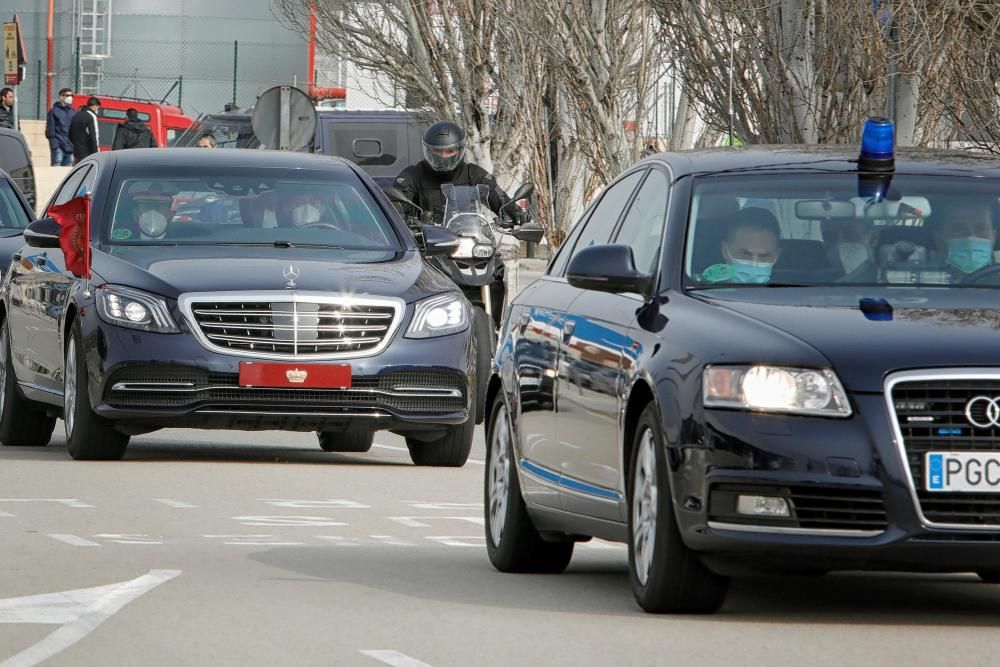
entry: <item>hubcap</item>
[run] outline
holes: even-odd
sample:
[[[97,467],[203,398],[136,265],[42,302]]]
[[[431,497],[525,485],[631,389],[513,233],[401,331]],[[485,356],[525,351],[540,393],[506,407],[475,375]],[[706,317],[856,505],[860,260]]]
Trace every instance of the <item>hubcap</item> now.
[[[5,406],[6,377],[7,363],[8,345],[7,341],[8,335],[8,331],[5,323],[0,329],[0,419],[3,415]]]
[[[646,584],[652,563],[656,532],[657,508],[657,489],[655,443],[652,432],[647,426],[640,440],[633,490],[632,505],[632,514],[634,561],[636,574],[641,585]]]
[[[505,406],[498,410],[491,444],[491,461],[489,475],[489,517],[491,534],[494,546],[499,547],[505,523],[509,490],[509,462],[511,449],[510,442],[510,430]]]
[[[75,340],[71,339],[67,348],[66,360],[64,376],[64,420],[67,439],[72,436],[75,423],[75,406],[77,398],[77,364],[75,350]]]

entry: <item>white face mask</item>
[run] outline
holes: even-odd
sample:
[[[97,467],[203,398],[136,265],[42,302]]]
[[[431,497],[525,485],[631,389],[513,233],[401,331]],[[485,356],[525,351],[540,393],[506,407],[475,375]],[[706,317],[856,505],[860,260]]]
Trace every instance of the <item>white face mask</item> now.
[[[274,211],[268,209],[264,211],[262,218],[262,228],[276,228],[278,225]]]
[[[144,235],[150,238],[159,238],[163,236],[165,232],[167,224],[167,218],[161,213],[154,210],[150,210],[141,214],[138,221],[141,230]]]
[[[67,106],[71,106],[73,101],[73,97],[71,96],[66,96],[66,97],[62,99],[63,104]]]
[[[868,248],[865,244],[856,242],[842,242],[837,244],[839,258],[847,274],[852,273],[862,265],[869,260],[869,255]]]
[[[296,226],[300,226],[316,222],[320,219],[320,209],[312,204],[303,204],[292,210],[292,221]]]

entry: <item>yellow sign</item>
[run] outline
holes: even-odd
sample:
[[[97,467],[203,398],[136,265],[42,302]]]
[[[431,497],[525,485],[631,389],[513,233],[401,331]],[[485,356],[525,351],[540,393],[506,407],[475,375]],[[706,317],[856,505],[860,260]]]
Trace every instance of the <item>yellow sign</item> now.
[[[16,85],[18,82],[18,41],[17,24],[13,22],[3,23],[3,72],[5,85]]]

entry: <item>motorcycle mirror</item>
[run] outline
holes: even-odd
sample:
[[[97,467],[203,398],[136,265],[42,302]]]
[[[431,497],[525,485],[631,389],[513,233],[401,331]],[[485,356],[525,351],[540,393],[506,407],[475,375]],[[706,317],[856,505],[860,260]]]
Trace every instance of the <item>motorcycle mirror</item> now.
[[[424,211],[422,209],[406,197],[403,193],[393,186],[387,186],[382,188],[387,197],[393,202],[402,203],[413,207],[421,211]]]
[[[544,235],[544,229],[541,224],[535,221],[530,221],[514,229],[510,232],[517,240],[532,243],[539,243],[542,239]]]
[[[533,184],[529,182],[523,184],[517,189],[511,199],[515,201],[522,199],[526,199],[530,197],[533,193]]]

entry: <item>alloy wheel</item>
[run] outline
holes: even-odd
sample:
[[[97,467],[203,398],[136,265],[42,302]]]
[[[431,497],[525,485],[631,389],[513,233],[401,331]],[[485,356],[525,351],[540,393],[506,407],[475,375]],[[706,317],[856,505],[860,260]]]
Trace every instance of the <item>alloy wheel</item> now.
[[[489,490],[489,510],[490,530],[494,546],[499,546],[504,529],[510,488],[509,469],[511,447],[510,442],[510,431],[505,407],[501,406],[497,412],[491,445],[491,456]]]
[[[72,435],[75,422],[75,406],[77,398],[77,363],[75,349],[75,340],[71,338],[67,347],[66,360],[64,375],[64,420],[67,439]]]
[[[640,439],[632,498],[632,515],[634,559],[634,566],[640,585],[646,585],[652,563],[656,533],[657,507],[657,488],[655,443],[651,429],[646,428]]]

